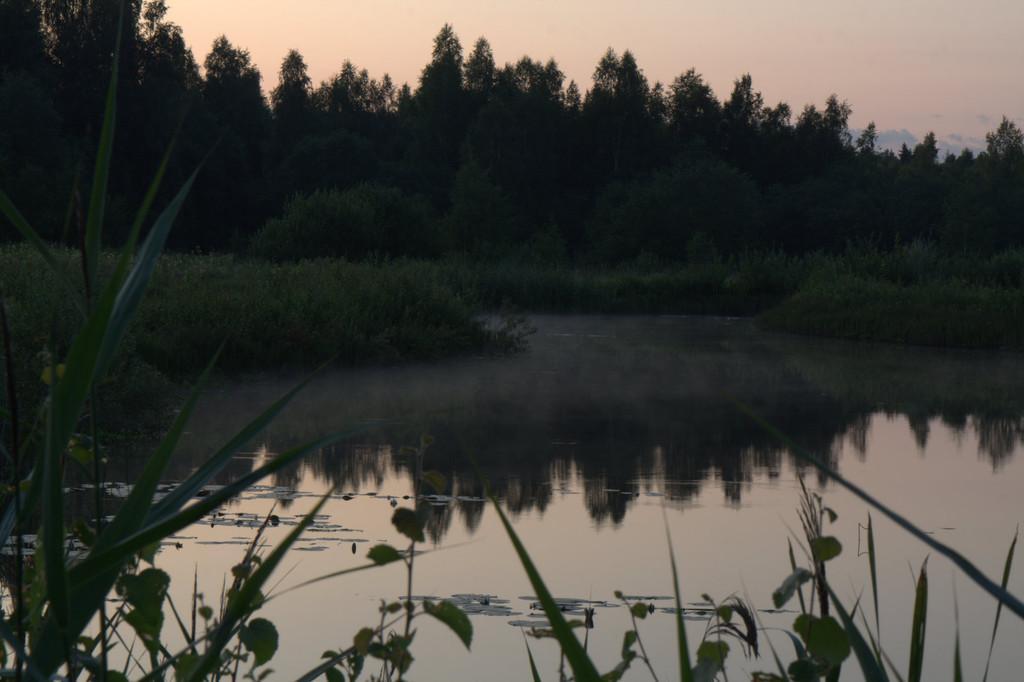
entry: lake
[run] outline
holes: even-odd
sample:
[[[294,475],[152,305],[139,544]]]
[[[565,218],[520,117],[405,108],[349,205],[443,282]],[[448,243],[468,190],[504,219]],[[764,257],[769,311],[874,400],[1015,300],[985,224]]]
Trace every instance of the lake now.
[[[656,608],[639,629],[660,679],[678,679],[670,601],[652,598],[672,594],[665,523],[675,544],[685,602],[747,595],[759,608],[765,628],[791,625],[795,612],[770,613],[771,593],[790,572],[786,539],[798,528],[799,474],[840,516],[828,529],[843,544],[843,554],[829,565],[830,582],[850,606],[862,591],[870,603],[864,504],[796,460],[780,442],[737,408],[742,404],[942,541],[961,551],[997,582],[1015,529],[1024,516],[1024,363],[1018,354],[947,351],[801,338],[760,332],[750,320],[676,317],[535,316],[529,350],[518,356],[467,358],[429,365],[328,371],[317,377],[284,414],[222,473],[222,484],[292,446],[332,432],[356,428],[355,435],[269,480],[213,517],[183,532],[157,555],[157,565],[173,574],[172,595],[180,609],[190,601],[194,570],[207,603],[218,603],[224,574],[242,557],[256,521],[273,510],[283,523],[267,531],[270,546],[326,492],[335,491],[315,526],[284,562],[274,594],[311,578],[364,563],[367,548],[381,541],[406,546],[390,523],[393,505],[411,506],[410,458],[402,449],[431,436],[423,467],[444,474],[444,496],[435,499],[424,553],[415,558],[413,593],[443,598],[461,594],[471,607],[475,636],[471,654],[438,621],[418,619],[412,679],[528,680],[529,665],[519,621],[537,621],[530,585],[472,467],[478,462],[556,597],[615,603],[614,590],[645,597]],[[405,568],[393,565],[297,589],[269,602],[261,613],[275,622],[282,636],[273,679],[291,679],[318,664],[322,651],[347,647],[358,628],[379,622],[378,605],[405,594]],[[925,679],[952,678],[955,589],[967,678],[981,678],[996,604],[939,556],[929,557],[930,594]],[[259,375],[223,380],[204,396],[169,474],[179,480],[246,422],[296,382],[299,376]],[[914,577],[929,550],[875,513],[883,640],[892,659],[906,667]],[[588,644],[603,671],[614,667],[629,619],[626,608],[598,604]],[[1024,626],[1004,612],[990,679],[1013,679],[1024,666]],[[544,679],[557,679],[558,651],[552,640],[529,640]],[[110,478],[129,482],[142,468],[141,452],[111,463]],[[734,645],[730,673],[774,668],[763,641],[761,660],[745,661]],[[687,625],[692,647],[707,625],[698,614]],[[769,633],[782,656],[790,659],[793,647],[779,632]],[[1016,567],[1010,590],[1024,595],[1024,571]],[[626,679],[651,679],[638,661]],[[851,657],[843,679],[858,680]]]

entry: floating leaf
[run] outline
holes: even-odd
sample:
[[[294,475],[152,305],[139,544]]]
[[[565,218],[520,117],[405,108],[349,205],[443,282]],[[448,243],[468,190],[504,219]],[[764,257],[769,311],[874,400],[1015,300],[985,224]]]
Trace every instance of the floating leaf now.
[[[473,632],[472,625],[467,615],[460,609],[449,601],[443,601],[436,603],[424,601],[424,611],[444,623],[458,636],[468,650],[472,642]]]
[[[251,621],[240,630],[239,638],[246,649],[253,653],[256,666],[260,666],[271,660],[278,648],[278,631],[271,621],[263,618],[258,618]]]

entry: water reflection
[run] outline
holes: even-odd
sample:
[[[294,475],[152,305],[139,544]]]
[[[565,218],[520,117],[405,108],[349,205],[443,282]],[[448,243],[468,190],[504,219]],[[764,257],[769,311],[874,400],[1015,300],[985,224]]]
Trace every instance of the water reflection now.
[[[482,491],[471,462],[476,461],[512,514],[546,510],[557,491],[576,487],[594,524],[620,524],[640,497],[661,490],[671,505],[687,505],[711,482],[720,485],[729,504],[738,506],[755,480],[775,480],[785,468],[801,468],[764,430],[736,410],[740,401],[800,443],[842,469],[841,452],[851,452],[863,460],[873,418],[905,416],[915,444],[923,452],[936,425],[945,425],[955,437],[976,433],[978,454],[997,472],[1024,440],[1024,369],[1018,355],[927,350],[803,339],[760,332],[748,321],[715,319],[539,317],[529,353],[515,358],[474,358],[441,365],[337,372],[323,376],[262,436],[259,453],[237,459],[220,475],[223,482],[249,471],[257,460],[328,432],[359,426],[359,434],[276,475],[274,485],[294,487],[310,475],[343,491],[374,491],[388,478],[408,476],[409,462],[399,450],[427,433],[434,437],[425,466],[445,474],[451,495],[480,496]],[[182,478],[206,454],[287,387],[293,379],[263,377],[231,381],[206,397],[169,477]],[[480,525],[483,504],[457,502],[437,509],[429,531],[438,542],[457,520],[471,533]],[[131,480],[141,467],[140,457],[122,458],[124,480]]]

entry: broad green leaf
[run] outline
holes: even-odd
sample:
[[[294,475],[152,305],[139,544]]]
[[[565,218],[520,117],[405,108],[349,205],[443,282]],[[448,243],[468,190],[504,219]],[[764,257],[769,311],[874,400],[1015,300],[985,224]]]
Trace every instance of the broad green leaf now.
[[[796,593],[800,586],[809,581],[814,576],[811,572],[802,568],[798,568],[784,580],[782,584],[772,593],[772,598],[775,608],[782,608],[792,597]]]
[[[627,630],[624,635],[621,652],[622,659],[625,659],[632,652],[632,648],[638,639],[638,633],[634,630]]]
[[[356,651],[362,655],[366,655],[370,645],[374,638],[375,632],[370,628],[364,627],[357,632],[353,639],[353,645]]]
[[[425,612],[447,625],[459,638],[468,650],[471,645],[473,634],[473,627],[467,615],[457,606],[445,600],[436,604],[427,600],[424,604]]]
[[[367,554],[367,558],[377,565],[384,565],[402,560],[401,554],[392,546],[384,544],[378,544],[371,548]]]
[[[825,536],[810,540],[810,546],[812,555],[817,562],[826,562],[835,558],[841,554],[842,548],[841,543],[834,536]]]
[[[798,659],[789,665],[787,671],[789,676],[793,682],[818,682],[820,679],[818,668],[814,663],[807,659]]]
[[[849,638],[846,633],[836,620],[831,617],[819,618],[806,614],[802,614],[796,618],[793,627],[794,631],[800,635],[811,655],[833,666],[838,666],[849,656],[851,649]]]
[[[239,639],[248,651],[253,653],[255,666],[263,665],[272,659],[278,648],[278,631],[272,622],[263,618],[256,618],[244,625],[239,633]]]
[[[152,652],[159,650],[160,644],[160,635],[164,619],[163,606],[170,583],[170,578],[164,571],[154,568],[149,568],[135,575],[129,574],[122,575],[117,584],[117,591],[132,608],[124,616],[125,621],[131,625],[147,648]]]
[[[328,682],[345,682],[345,678],[342,672],[335,668],[330,668],[325,672],[325,676]]]
[[[413,510],[406,508],[397,508],[394,512],[392,518],[392,522],[396,529],[403,535],[415,542],[424,542],[425,538],[421,521],[417,515]]]
[[[187,653],[178,657],[174,664],[174,672],[176,682],[183,682],[190,678],[198,664],[200,659],[197,654]]]
[[[704,642],[698,647],[697,654],[698,662],[705,660],[715,663],[720,666],[723,666],[729,652],[729,646],[726,642],[718,640],[709,640]]]

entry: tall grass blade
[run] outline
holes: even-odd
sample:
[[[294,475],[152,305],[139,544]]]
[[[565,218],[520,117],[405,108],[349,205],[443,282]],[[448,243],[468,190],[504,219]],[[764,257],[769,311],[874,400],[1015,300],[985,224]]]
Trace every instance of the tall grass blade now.
[[[955,628],[954,668],[953,678],[954,682],[963,682],[963,675],[961,654],[960,641],[959,614],[958,601],[955,589],[955,582],[954,584],[954,606]]]
[[[880,512],[910,534],[935,551],[949,559],[969,578],[1019,617],[1024,619],[1024,602],[1004,588],[998,585],[989,578],[969,560],[951,547],[938,541],[854,483],[848,480],[818,458],[804,449],[745,405],[736,401],[739,410],[787,446],[795,456],[812,464],[834,481]]]
[[[792,542],[790,538],[787,538],[788,552],[791,567],[791,571],[795,573],[798,568],[795,558]],[[807,614],[806,604],[802,588],[802,585],[798,585],[796,590],[800,605],[801,613]]]
[[[72,605],[69,632],[76,638],[95,614],[101,603],[94,598],[96,594],[106,595],[114,585],[110,577],[123,562],[146,547],[196,522],[253,484],[289,465],[311,452],[333,444],[357,431],[335,434],[285,452],[263,466],[245,475],[163,521],[145,527],[109,547],[97,552],[92,552],[84,559],[72,567],[68,574],[73,596],[77,597]],[[49,616],[42,625],[32,656],[41,671],[51,674],[62,661],[58,645],[56,623]]]
[[[488,491],[488,495],[508,535],[550,623],[553,632],[574,674],[574,679],[580,682],[597,682],[602,678],[593,663],[582,647],[565,620],[559,608],[546,586],[531,558],[502,509],[496,497]]]
[[[684,620],[682,616],[683,610],[677,567],[671,536],[666,516],[664,522],[672,574],[675,604],[675,616],[677,631],[677,640],[680,671],[680,678],[682,682],[694,682],[695,678],[691,664]]]
[[[541,682],[541,678],[535,663],[535,661],[524,632],[524,643],[526,647],[531,672],[532,682]]]
[[[293,544],[309,526],[331,495],[329,491],[300,522],[260,564],[250,577],[246,579],[238,593],[230,597],[222,620],[211,638],[205,654],[193,670],[188,679],[193,682],[201,681],[221,664],[221,652],[231,639],[236,628],[261,596],[261,589]]]
[[[58,260],[45,242],[31,226],[6,194],[0,188],[0,213],[6,216],[9,221],[21,235],[38,253],[66,290],[70,299],[83,317],[87,314],[80,290],[74,282],[64,266]]]
[[[58,398],[52,390],[46,412],[47,425],[45,446],[42,455],[43,473],[41,538],[43,545],[43,566],[46,582],[46,595],[50,610],[58,626],[58,636],[61,648],[66,649],[69,643],[67,630],[69,615],[68,580],[64,558],[64,540],[63,455],[67,441],[66,437],[62,439],[54,426],[59,403]],[[57,377],[55,366],[51,361],[51,377]]]
[[[86,220],[85,246],[86,272],[88,277],[87,288],[92,289],[97,281],[99,257],[102,243],[101,235],[104,218],[116,118],[116,105],[121,47],[124,28],[124,1],[120,0],[116,39],[111,68],[111,75],[107,90],[103,120],[92,180],[88,212]]]
[[[875,636],[879,642],[881,641],[880,622],[879,599],[877,573],[876,554],[872,518],[870,512],[868,514],[867,535],[868,553],[869,564],[875,620],[876,622]],[[881,661],[880,654],[878,656],[880,662]]]
[[[131,321],[136,314],[175,220],[190,191],[199,172],[198,167],[186,181],[174,198],[158,217],[135,259],[134,264],[126,276],[122,274],[129,261],[123,257],[113,278],[104,294],[104,298],[113,296],[114,300],[110,308],[109,321],[97,361],[97,376],[106,371]]]
[[[90,553],[86,559],[73,567],[69,574],[72,586],[77,586],[96,577],[112,565],[116,565],[125,557],[129,557],[153,543],[201,519],[252,485],[297,461],[311,452],[325,448],[366,428],[362,427],[345,432],[337,433],[286,451],[261,467],[242,476],[207,496],[201,498],[172,516],[146,526],[118,543],[94,555]]]
[[[910,641],[911,647],[907,682],[921,682],[926,634],[928,593],[927,564],[927,558],[922,565],[917,583],[913,613],[912,626]]]
[[[826,588],[837,613],[838,613],[849,638],[851,646],[857,659],[866,682],[890,682],[885,671],[876,660],[873,652],[849,614],[836,595],[831,586],[826,584]]]
[[[154,523],[161,520],[178,511],[202,489],[230,460],[234,455],[261,432],[323,368],[319,368],[280,398],[239,432],[212,456],[196,471],[151,509],[147,522]]]
[[[1003,605],[1001,601],[997,606],[986,663],[985,670],[983,675],[982,682],[987,682],[988,675],[993,651],[1000,620],[1001,612]],[[1005,561],[1001,584],[1002,589],[1006,588],[1011,570],[1016,546],[1019,534],[1019,528],[1015,533],[1012,541]]]
[[[163,477],[165,470],[214,367],[223,349],[223,344],[197,381],[188,399],[176,417],[171,427],[147,462],[142,473],[134,483],[132,491],[113,520],[103,529],[94,546],[94,551],[102,551],[141,528],[152,503],[157,488]]]

